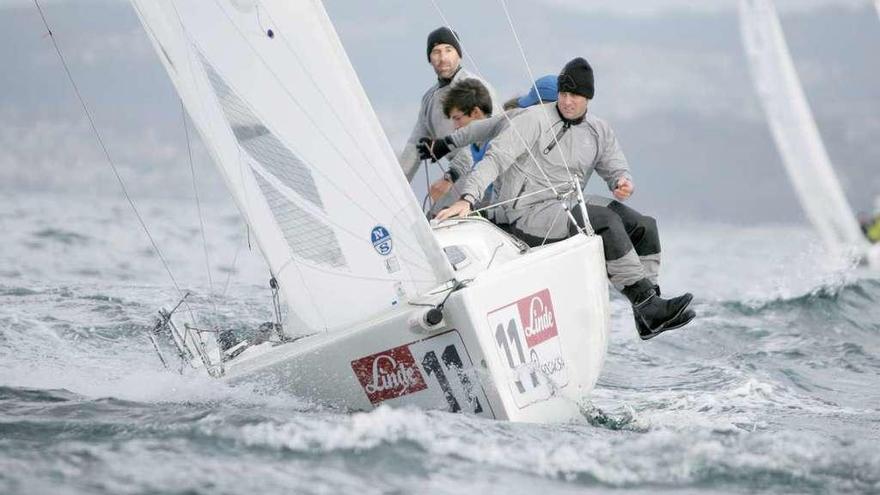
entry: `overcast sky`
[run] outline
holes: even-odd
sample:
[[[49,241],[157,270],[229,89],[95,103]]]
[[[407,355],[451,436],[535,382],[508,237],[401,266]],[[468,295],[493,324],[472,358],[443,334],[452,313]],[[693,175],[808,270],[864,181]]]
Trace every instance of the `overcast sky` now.
[[[534,74],[556,73],[570,57],[585,56],[596,69],[597,96],[591,109],[616,127],[639,187],[633,204],[672,221],[693,219],[723,222],[787,222],[804,220],[772,142],[744,62],[734,0],[509,0],[510,10]],[[186,192],[187,169],[179,103],[128,2],[112,0],[40,1],[115,158],[142,194]],[[30,0],[0,0],[0,119],[7,124],[0,129],[0,188],[25,188],[118,194],[115,187]],[[880,22],[871,0],[777,0],[784,28],[815,117],[852,205],[864,210],[880,189]],[[443,23],[429,0],[387,0],[380,2],[326,0],[325,4],[394,148],[400,148],[414,123],[420,96],[434,79],[425,57],[425,34]],[[435,0],[462,37],[467,52],[503,98],[523,92],[529,79],[498,1]],[[215,185],[218,197],[225,195],[211,167],[200,162],[203,179]]]
[[[729,11],[736,8],[736,0],[571,0],[530,0],[529,4],[539,6],[556,6],[593,13],[602,12],[624,15],[654,15],[670,11],[713,12]],[[863,7],[868,0],[776,0],[775,4],[780,12],[807,11],[826,6],[838,6],[856,9]],[[39,0],[40,5],[49,5],[63,3],[101,3],[106,0]],[[34,5],[34,0],[0,0],[0,8]],[[483,2],[498,4],[498,0],[482,0]],[[326,4],[347,2],[328,0]],[[507,0],[509,4],[524,3],[513,0]],[[444,1],[437,2],[443,9]],[[116,0],[124,4],[127,0]]]

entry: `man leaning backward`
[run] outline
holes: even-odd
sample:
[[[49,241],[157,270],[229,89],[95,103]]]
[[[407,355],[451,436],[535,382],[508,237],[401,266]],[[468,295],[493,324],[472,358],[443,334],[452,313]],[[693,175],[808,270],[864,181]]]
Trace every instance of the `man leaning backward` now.
[[[513,117],[510,125],[494,138],[479,167],[463,180],[461,198],[436,216],[439,220],[469,214],[486,189],[498,176],[503,174],[502,186],[497,198],[499,202],[514,200],[503,205],[513,232],[531,244],[558,241],[576,234],[580,228],[560,216],[561,209],[556,193],[547,189],[547,179],[561,192],[572,189],[569,171],[584,185],[594,170],[604,179],[618,200],[626,200],[634,190],[628,166],[613,131],[606,122],[588,113],[588,105],[595,93],[592,67],[582,58],[576,58],[565,65],[558,77],[558,102],[530,107]],[[688,307],[693,297],[689,293],[670,299],[663,299],[647,274],[620,215],[606,207],[588,203],[586,207],[591,225],[603,239],[606,267],[611,283],[631,301],[640,338],[647,340],[665,331],[687,325],[696,315]],[[570,193],[566,200],[577,223],[583,225],[580,208],[574,207],[576,201]]]

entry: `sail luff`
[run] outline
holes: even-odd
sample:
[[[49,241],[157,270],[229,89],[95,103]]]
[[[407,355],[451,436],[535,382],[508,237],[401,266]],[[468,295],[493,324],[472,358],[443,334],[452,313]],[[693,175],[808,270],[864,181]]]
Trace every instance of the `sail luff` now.
[[[131,0],[194,124],[233,195],[289,305],[295,334],[344,328],[373,317],[451,280],[452,270],[409,188],[329,19],[319,1],[225,0],[194,2]]]
[[[755,87],[767,117],[770,129],[788,175],[807,216],[829,248],[837,252],[847,252],[854,248],[863,248],[865,243],[855,218],[835,174],[794,66],[776,10],[770,0],[739,0],[741,33]]]
[[[383,163],[391,164],[396,172],[399,167],[396,155],[385,133],[368,97],[340,40],[337,36],[332,36],[334,48],[339,60],[342,61],[343,69],[355,83],[351,87],[362,107],[361,115],[367,118],[374,132],[370,135],[375,136],[378,145],[382,150],[385,158]],[[438,256],[442,259],[431,259],[431,264],[439,270],[438,278],[447,280],[454,277],[452,270],[435,237],[431,235],[429,230],[421,229],[414,229],[420,244],[433,246],[427,252],[433,256]],[[405,202],[419,223],[425,223],[425,217],[410,185],[403,173],[390,173],[390,177],[396,184],[395,191],[404,191],[412,200]],[[335,34],[335,30],[329,17],[320,0],[312,0],[320,14],[321,25],[324,30]]]

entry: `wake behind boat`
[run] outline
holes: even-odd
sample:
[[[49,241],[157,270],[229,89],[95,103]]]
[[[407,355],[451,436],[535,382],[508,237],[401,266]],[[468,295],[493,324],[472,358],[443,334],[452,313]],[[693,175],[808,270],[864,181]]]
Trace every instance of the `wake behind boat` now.
[[[198,330],[178,332],[169,313],[158,330],[170,331],[184,359],[195,357],[214,375],[230,381],[265,380],[306,398],[358,410],[389,404],[461,411],[498,419],[543,422],[581,418],[578,402],[594,387],[604,360],[609,330],[609,299],[601,238],[585,234],[535,250],[479,218],[447,222],[432,229],[422,213],[323,7],[319,2],[245,1],[194,3],[131,1],[189,114],[250,228],[290,311],[281,337],[259,344],[242,341],[228,347],[207,345]]]

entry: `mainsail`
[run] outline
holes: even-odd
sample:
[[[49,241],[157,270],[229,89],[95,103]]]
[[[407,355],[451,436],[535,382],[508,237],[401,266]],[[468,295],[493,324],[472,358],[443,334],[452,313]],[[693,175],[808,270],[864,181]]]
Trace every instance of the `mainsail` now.
[[[770,128],[788,174],[806,214],[829,248],[837,252],[844,252],[867,245],[834,171],[805,96],[788,49],[778,16],[771,0],[740,0],[739,5],[741,32],[754,83],[769,122]]]
[[[373,317],[453,278],[452,269],[430,230],[322,4],[317,0],[212,0],[181,2],[170,0],[131,0],[181,99],[233,195],[287,301],[291,314],[286,330],[293,335],[339,329]]]

